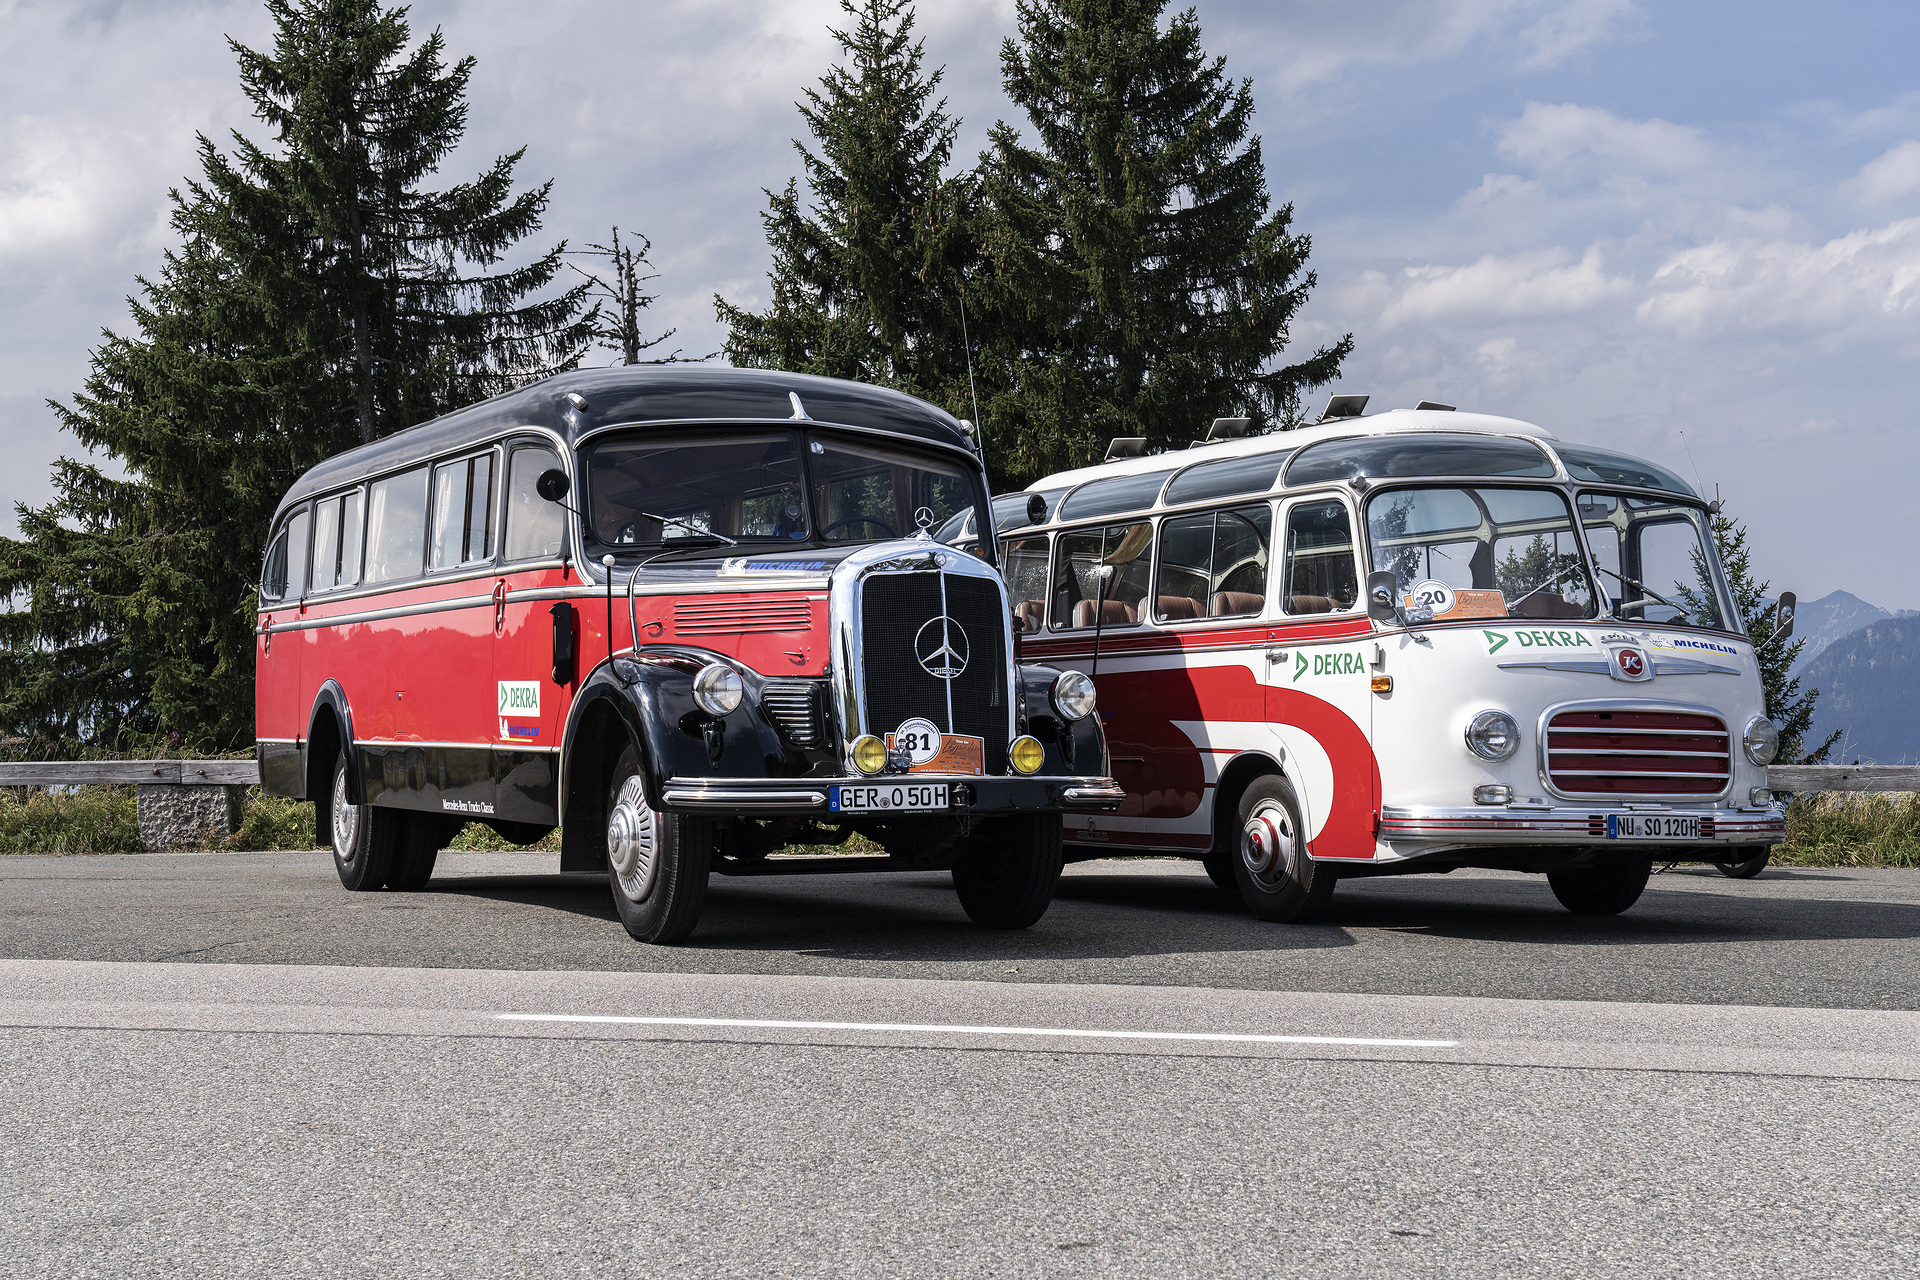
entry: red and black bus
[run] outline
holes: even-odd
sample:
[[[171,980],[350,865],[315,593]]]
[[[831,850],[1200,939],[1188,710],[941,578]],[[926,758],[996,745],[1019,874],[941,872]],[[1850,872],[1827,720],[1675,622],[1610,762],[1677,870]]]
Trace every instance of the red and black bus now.
[[[1045,910],[1060,870],[1062,814],[1112,810],[1125,793],[1110,779],[1090,681],[1078,673],[1020,664],[991,541],[972,555],[935,542],[927,531],[962,510],[988,513],[986,480],[970,426],[911,396],[859,384],[778,372],[644,366],[566,373],[334,457],[299,478],[276,512],[260,590],[256,716],[263,787],[316,803],[319,830],[348,889],[417,889],[429,880],[438,850],[469,820],[526,844],[562,827],[562,871],[608,871],[620,916],[636,939],[673,942],[694,928],[710,872],[760,874],[806,870],[950,869],[967,914],[990,927],[1026,927]],[[886,857],[769,858],[783,846],[838,844],[857,831],[883,847]]]

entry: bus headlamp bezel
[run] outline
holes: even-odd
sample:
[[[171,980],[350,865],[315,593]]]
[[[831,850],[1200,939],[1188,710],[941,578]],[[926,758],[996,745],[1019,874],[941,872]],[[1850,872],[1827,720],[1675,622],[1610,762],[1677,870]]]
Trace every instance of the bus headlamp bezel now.
[[[693,678],[692,699],[701,710],[714,717],[724,717],[739,707],[744,697],[744,684],[738,672],[726,664],[716,662],[705,665]]]
[[[1500,709],[1486,709],[1474,715],[1466,727],[1464,735],[1465,745],[1474,756],[1487,762],[1496,763],[1510,759],[1518,752],[1521,742],[1520,727],[1515,717]],[[1500,741],[1504,737],[1504,746]]]

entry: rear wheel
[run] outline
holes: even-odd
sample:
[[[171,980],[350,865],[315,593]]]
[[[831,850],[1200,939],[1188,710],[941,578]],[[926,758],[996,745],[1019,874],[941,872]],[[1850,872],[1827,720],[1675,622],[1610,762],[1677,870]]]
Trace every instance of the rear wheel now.
[[[1633,862],[1595,867],[1549,872],[1547,878],[1553,894],[1568,911],[1577,915],[1599,916],[1616,915],[1631,907],[1642,894],[1651,872],[1651,860],[1643,859]]]
[[[1056,814],[1020,814],[983,822],[968,842],[966,851],[952,872],[954,887],[964,911],[976,925],[998,929],[1025,929],[1038,921],[1048,908],[1063,867],[1062,818]]]
[[[1730,860],[1715,861],[1713,865],[1726,877],[1739,879],[1750,879],[1755,877],[1769,864],[1771,848],[1763,847],[1756,852],[1739,850],[1745,856]]]
[[[654,810],[647,799],[640,754],[630,743],[618,759],[610,785],[606,810],[606,852],[611,892],[623,924],[633,939],[666,945],[684,940],[695,928],[703,907],[713,855],[713,829],[709,821]]]
[[[1238,892],[1233,867],[1238,855],[1236,837],[1228,836],[1228,847],[1209,852],[1202,860],[1208,876],[1217,887],[1228,892]]]
[[[384,887],[391,874],[394,857],[409,815],[401,811],[364,804],[355,805],[348,800],[348,749],[343,746],[336,759],[328,798],[333,854],[339,880],[350,891],[371,891]]]
[[[1308,922],[1324,914],[1334,890],[1337,876],[1331,867],[1313,861],[1308,854],[1297,799],[1289,782],[1275,773],[1257,777],[1240,797],[1236,855],[1231,862],[1235,885],[1245,905],[1260,919],[1275,922]]]

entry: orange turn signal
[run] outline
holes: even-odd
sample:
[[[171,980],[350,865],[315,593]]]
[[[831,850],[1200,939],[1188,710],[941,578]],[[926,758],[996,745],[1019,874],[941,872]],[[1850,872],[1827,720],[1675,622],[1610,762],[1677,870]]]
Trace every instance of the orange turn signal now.
[[[1393,677],[1386,675],[1376,675],[1371,678],[1371,688],[1373,692],[1381,694],[1390,693],[1393,688]]]

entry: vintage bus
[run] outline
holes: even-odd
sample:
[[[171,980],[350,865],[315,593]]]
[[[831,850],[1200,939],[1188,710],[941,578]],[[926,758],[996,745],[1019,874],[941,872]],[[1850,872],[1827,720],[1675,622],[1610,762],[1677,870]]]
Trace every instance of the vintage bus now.
[[[983,514],[960,513],[941,532],[961,546],[996,528],[1025,656],[1093,677],[1123,807],[1067,820],[1068,859],[1124,850],[1192,856],[1265,919],[1301,919],[1321,911],[1339,878],[1477,867],[1543,872],[1561,904],[1579,914],[1616,914],[1637,900],[1655,857],[1747,862],[1784,838],[1784,818],[1765,785],[1779,735],[1765,716],[1758,671],[1715,553],[1708,504],[1671,470],[1602,449],[1564,443],[1522,421],[1425,406],[1105,463],[1048,477]]]
[[[1061,867],[1061,816],[1115,809],[1124,795],[1108,774],[1091,681],[1080,673],[1020,663],[991,541],[971,555],[932,541],[929,529],[960,511],[987,512],[985,475],[968,425],[899,392],[822,378],[725,368],[640,367],[563,374],[329,459],[298,479],[275,513],[259,594],[256,715],[262,784],[273,793],[310,800],[348,889],[419,889],[457,828],[476,820],[523,844],[562,828],[562,871],[608,871],[614,904],[632,936],[657,943],[685,938],[700,914],[709,874],[948,868],[968,916],[989,927],[1027,927],[1045,910]],[[858,831],[886,855],[769,857],[787,845],[839,844]]]

